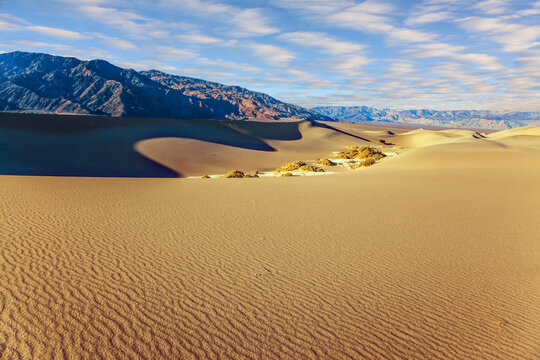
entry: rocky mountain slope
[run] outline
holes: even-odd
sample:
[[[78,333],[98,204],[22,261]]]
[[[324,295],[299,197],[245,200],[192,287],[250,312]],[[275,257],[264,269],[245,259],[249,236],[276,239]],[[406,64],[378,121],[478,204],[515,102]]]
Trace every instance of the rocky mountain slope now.
[[[254,118],[272,120],[283,118],[304,118],[318,120],[329,120],[324,116],[294,105],[283,103],[267,95],[251,91],[238,87],[228,86],[185,77],[174,76],[156,71],[152,71],[140,73],[134,70],[120,68],[102,60],[83,61],[75,58],[36,53],[13,52],[0,54],[0,111],[21,112],[87,114],[99,115],[191,119],[199,118],[218,119],[241,119]]]
[[[449,111],[427,110],[423,109],[413,110],[380,109],[364,106],[347,107],[339,106],[322,106],[313,108],[312,110],[326,116],[341,120],[353,122],[393,123],[404,124],[415,124],[437,126],[495,129],[503,129],[529,125],[540,125],[540,112],[499,112],[483,110],[469,110]]]
[[[211,99],[219,101],[225,101],[230,103],[237,109],[235,117],[246,118],[273,119],[286,117],[293,118],[311,118],[319,116],[318,119],[325,120],[318,114],[295,105],[284,103],[266,94],[252,91],[236,86],[231,86],[188,77],[172,75],[156,70],[142,71],[142,74],[159,83],[172,89],[180,91],[183,95],[205,100]]]

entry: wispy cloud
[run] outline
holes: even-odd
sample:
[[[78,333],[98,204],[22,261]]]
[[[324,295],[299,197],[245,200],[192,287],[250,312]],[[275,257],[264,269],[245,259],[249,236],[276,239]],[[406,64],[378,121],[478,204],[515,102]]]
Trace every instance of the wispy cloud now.
[[[284,66],[288,64],[291,60],[295,58],[295,55],[290,51],[272,44],[253,43],[249,46],[259,58],[267,63],[272,66]]]
[[[459,24],[465,29],[472,32],[476,32],[486,36],[490,40],[497,42],[503,45],[502,50],[508,52],[517,52],[529,49],[540,45],[540,25],[531,25],[529,26],[508,22],[503,18],[469,17],[459,20]]]
[[[249,87],[274,94],[279,98],[304,104],[359,104],[404,107],[418,106],[442,108],[476,106],[502,106],[510,100],[513,107],[540,109],[540,1],[466,0],[324,0],[158,0],[151,2],[140,0],[52,0],[40,3],[39,10],[33,0],[18,0],[16,5],[7,5],[0,15],[1,51],[26,50],[89,58],[105,58],[117,64],[138,69],[156,68],[180,74]]]
[[[244,37],[258,36],[272,34],[279,32],[279,29],[270,25],[270,21],[260,8],[241,8],[231,5],[209,0],[184,0],[182,5],[186,8],[196,11],[195,15],[207,15],[220,19],[234,26],[228,31],[231,36]]]
[[[94,33],[93,35],[97,38],[101,40],[101,42],[108,46],[108,47],[112,48],[116,50],[120,50],[124,51],[129,50],[136,50],[140,48],[133,42],[127,40],[98,33]]]
[[[476,4],[475,6],[478,10],[484,14],[496,14],[496,15],[505,13],[507,10],[507,6],[509,2],[509,0],[485,0]]]
[[[391,30],[395,27],[391,23],[391,19],[386,15],[394,10],[393,5],[372,1],[374,0],[368,0],[364,2],[328,16],[327,20],[332,23],[340,26],[358,30],[362,30],[380,32],[386,32]]]
[[[277,6],[287,9],[295,11],[299,11],[304,13],[311,14],[326,15],[344,9],[344,8],[353,6],[356,2],[353,0],[335,0],[331,1],[325,0],[271,0],[271,3]]]
[[[291,32],[280,35],[280,38],[286,41],[302,46],[316,48],[325,53],[336,55],[348,54],[358,52],[365,50],[365,45],[348,41],[342,41],[319,32]]]
[[[48,36],[62,38],[72,40],[79,40],[89,38],[77,32],[64,29],[50,27],[33,25],[26,27],[26,29]]]

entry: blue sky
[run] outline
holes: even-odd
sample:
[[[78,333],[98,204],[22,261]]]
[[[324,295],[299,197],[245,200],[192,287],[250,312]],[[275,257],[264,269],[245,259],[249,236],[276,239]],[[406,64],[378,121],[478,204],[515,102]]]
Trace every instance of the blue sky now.
[[[268,93],[282,100],[309,107],[319,105],[362,105],[397,108],[478,109],[540,111],[540,1],[481,0],[358,1],[352,0],[151,0],[0,0],[0,52],[22,50],[73,56],[86,59],[101,58],[123,67],[145,70],[154,68],[173,73],[241,86]]]

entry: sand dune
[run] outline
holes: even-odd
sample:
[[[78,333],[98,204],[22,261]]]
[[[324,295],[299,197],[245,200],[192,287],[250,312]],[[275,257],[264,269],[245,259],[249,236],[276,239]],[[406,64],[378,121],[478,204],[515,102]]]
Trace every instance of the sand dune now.
[[[283,130],[283,134],[291,133],[287,138],[272,136],[270,130],[275,131],[276,124],[268,123],[251,124],[247,123],[235,124],[238,131],[251,136],[256,136],[268,145],[273,151],[262,151],[185,138],[166,138],[148,139],[137,143],[135,147],[140,153],[155,161],[175,171],[182,176],[193,176],[207,174],[221,174],[233,169],[248,171],[258,170],[263,171],[272,170],[288,162],[299,160],[306,161],[328,156],[337,150],[343,150],[348,145],[356,144],[360,145],[370,143],[370,141],[357,135],[343,131],[338,131],[333,127],[308,121],[279,124],[278,126]],[[250,124],[252,128],[245,126]]]
[[[317,177],[198,180],[35,177],[1,176],[0,184],[0,359],[92,358],[251,359],[535,359],[540,357],[540,255],[538,239],[540,232],[540,148],[531,145],[536,129],[517,130],[475,139],[472,133],[419,131],[390,137],[397,147],[415,146],[364,170]],[[239,160],[255,165],[311,158],[349,142],[350,135],[305,123],[281,125],[291,131],[274,134],[258,126],[238,129],[230,133],[276,151],[262,151],[175,136],[159,136],[138,142],[136,149],[182,172],[217,171],[210,154],[222,161],[234,154],[233,166]],[[373,129],[344,127],[360,145],[366,139],[372,143],[385,134]],[[174,153],[193,152],[185,161],[178,155],[163,158],[169,145]],[[516,145],[521,136],[527,136],[526,146]]]

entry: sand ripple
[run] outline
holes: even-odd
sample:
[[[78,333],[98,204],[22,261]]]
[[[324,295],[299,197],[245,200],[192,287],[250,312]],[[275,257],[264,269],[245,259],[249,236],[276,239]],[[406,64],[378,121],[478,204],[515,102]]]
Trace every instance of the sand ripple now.
[[[452,170],[390,171],[384,169],[357,174],[287,180],[278,178],[255,181],[206,181],[2,177],[0,181],[0,358],[7,359],[98,358],[191,359],[246,358],[405,359],[531,359],[540,357],[540,254],[538,246],[540,201],[538,173],[498,170],[473,172],[465,177]]]

